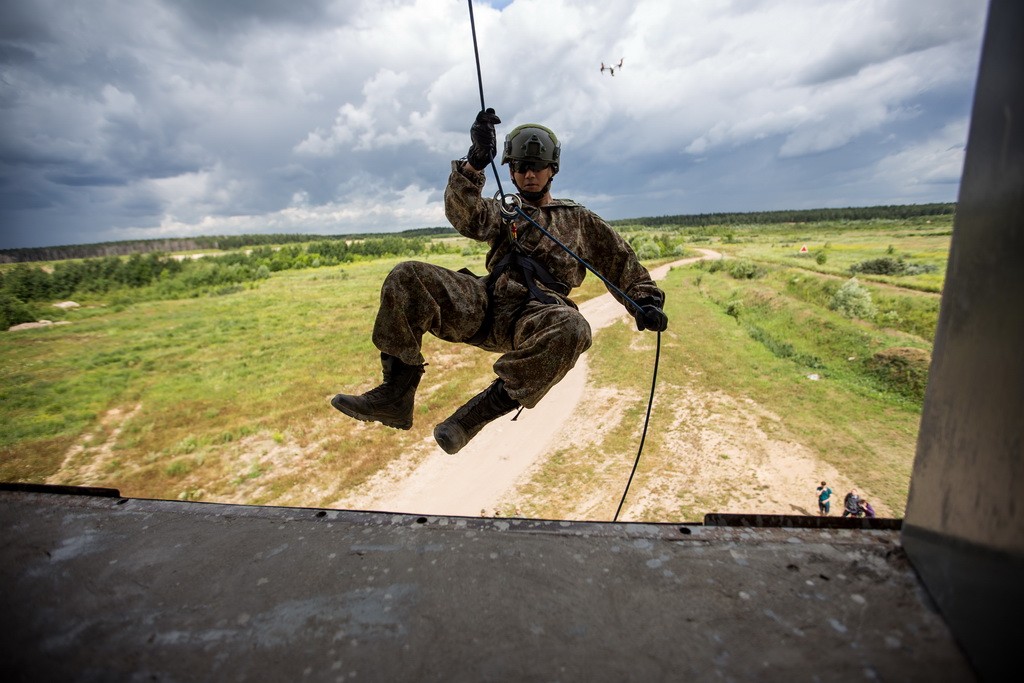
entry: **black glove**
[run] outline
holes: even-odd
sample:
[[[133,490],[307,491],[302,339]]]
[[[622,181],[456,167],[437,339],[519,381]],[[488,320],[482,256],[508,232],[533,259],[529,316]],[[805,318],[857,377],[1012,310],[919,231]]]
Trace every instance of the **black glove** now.
[[[500,119],[495,113],[493,107],[479,112],[470,130],[472,144],[467,154],[467,161],[477,170],[484,170],[495,157],[497,152],[495,125],[501,123]]]
[[[668,319],[663,310],[655,305],[642,305],[641,310],[633,312],[636,320],[637,328],[640,331],[647,329],[652,331],[661,332],[666,330],[668,325]]]

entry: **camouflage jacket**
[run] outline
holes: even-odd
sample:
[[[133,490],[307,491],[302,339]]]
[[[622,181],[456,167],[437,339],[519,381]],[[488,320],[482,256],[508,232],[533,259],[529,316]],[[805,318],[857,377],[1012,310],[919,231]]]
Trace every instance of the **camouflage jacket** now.
[[[567,199],[554,199],[540,208],[523,201],[523,210],[535,221],[637,303],[664,306],[664,293],[656,285],[627,242],[596,214],[577,203]],[[447,218],[461,235],[490,244],[485,264],[489,272],[513,248],[509,228],[499,211],[498,200],[481,196],[485,180],[484,174],[467,174],[462,171],[462,161],[454,161],[445,193],[445,209]],[[522,252],[537,260],[558,280],[572,290],[582,283],[586,274],[586,268],[522,217],[516,219],[518,243]],[[495,286],[495,296],[520,297],[528,295],[520,276],[510,271],[499,278]],[[613,290],[612,294],[620,303],[627,304]],[[575,306],[568,298],[559,296],[564,301]]]

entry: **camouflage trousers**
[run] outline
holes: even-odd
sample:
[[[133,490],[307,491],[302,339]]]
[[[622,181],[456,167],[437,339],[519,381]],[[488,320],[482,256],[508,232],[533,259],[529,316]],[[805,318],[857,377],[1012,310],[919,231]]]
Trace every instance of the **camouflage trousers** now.
[[[493,303],[493,321],[485,337],[474,339],[487,317],[488,295],[484,278],[420,262],[402,262],[390,272],[382,286],[379,309],[373,332],[373,343],[384,353],[397,357],[406,364],[417,365],[426,362],[421,352],[422,336],[427,332],[443,340],[455,343],[470,343],[485,350],[502,354],[493,365],[495,373],[504,380],[507,393],[527,408],[533,408],[549,390],[562,379],[592,343],[590,324],[574,306],[567,304],[544,304],[530,299],[526,288],[513,281],[503,292],[496,292]]]

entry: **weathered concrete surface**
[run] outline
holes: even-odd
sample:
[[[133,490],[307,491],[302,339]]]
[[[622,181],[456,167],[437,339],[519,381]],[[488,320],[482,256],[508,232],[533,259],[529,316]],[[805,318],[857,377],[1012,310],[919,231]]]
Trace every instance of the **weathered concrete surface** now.
[[[975,678],[941,618],[934,612],[900,548],[898,531],[746,528],[505,520],[223,505],[0,491],[0,606],[5,680],[118,681],[308,681],[427,680],[459,681],[900,680],[957,681]]]
[[[1024,487],[1024,330],[1024,126],[1024,4],[1016,0],[998,0],[991,3],[959,199],[907,507],[907,522],[915,527],[1024,558],[1024,506],[1018,502]]]
[[[1024,46],[1024,4],[1018,0],[992,0],[989,8],[956,216],[905,519],[901,538],[918,572],[979,674],[995,681],[1019,666],[1017,649],[1024,640],[1024,472],[1024,272]]]

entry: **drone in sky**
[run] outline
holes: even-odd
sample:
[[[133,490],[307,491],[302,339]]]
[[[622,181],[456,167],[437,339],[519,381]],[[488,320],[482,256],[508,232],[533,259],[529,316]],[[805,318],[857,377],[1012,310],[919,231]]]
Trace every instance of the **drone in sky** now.
[[[609,74],[614,77],[615,73],[615,69],[621,69],[623,65],[623,58],[621,58],[617,65],[612,65],[606,66],[602,61],[600,70],[601,74],[607,70],[611,73]]]

